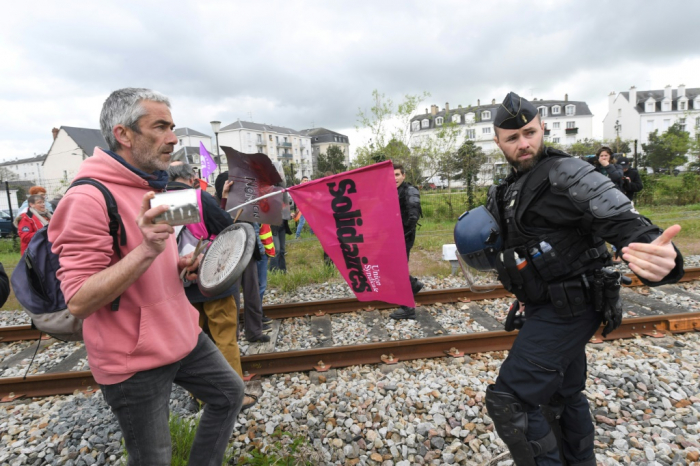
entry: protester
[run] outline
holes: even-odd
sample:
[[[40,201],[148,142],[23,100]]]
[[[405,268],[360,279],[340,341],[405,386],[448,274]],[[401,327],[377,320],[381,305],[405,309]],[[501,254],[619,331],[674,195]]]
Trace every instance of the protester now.
[[[616,187],[621,188],[623,172],[621,167],[617,165],[611,148],[602,145],[597,151],[593,164],[596,170],[610,179]]]
[[[420,194],[417,188],[405,181],[405,171],[403,166],[399,164],[394,164],[394,174],[397,187],[405,241],[407,262],[410,256],[410,251],[415,241],[416,229],[419,219],[422,215],[422,211],[420,201]],[[397,320],[402,319],[416,319],[415,309],[407,306],[401,306],[398,310],[390,314],[390,317]],[[412,291],[414,296],[425,286],[415,277],[409,275]]]
[[[11,291],[10,286],[10,281],[1,262],[0,264],[0,306],[3,306],[9,297]]]
[[[166,187],[168,166],[176,141],[168,97],[147,89],[128,88],[114,91],[104,103],[100,118],[102,132],[110,150],[95,148],[94,155],[81,163],[77,178],[88,177],[98,180],[108,188],[117,202],[127,238],[127,246],[115,246],[109,228],[104,196],[94,186],[82,185],[69,190],[59,205],[59,210],[49,227],[49,237],[61,266],[57,274],[69,309],[74,316],[83,319],[83,334],[92,373],[120,425],[130,465],[171,465],[171,447],[169,426],[169,402],[173,383],[180,385],[205,403],[190,452],[190,464],[222,464],[225,451],[244,397],[244,384],[214,344],[198,327],[199,313],[188,301],[179,277],[181,269],[187,269],[186,279],[195,280],[200,257],[179,257],[173,227],[165,223],[154,223],[154,218],[168,210],[166,205],[150,208],[150,200]]]
[[[48,224],[52,216],[46,207],[46,203],[42,194],[32,194],[27,198],[28,208],[26,212],[20,214],[17,227],[19,236],[21,241],[20,249],[20,253],[23,254],[32,238],[37,231]]]
[[[261,259],[258,263],[258,275],[260,298],[262,303],[267,284],[268,261],[275,257],[276,253],[271,227],[267,224],[261,224],[259,230],[257,240],[258,248],[260,249]]]
[[[634,201],[635,194],[643,189],[643,183],[637,169],[631,167],[630,161],[625,157],[621,157],[618,161],[619,166],[623,168],[622,185],[621,183],[622,190],[631,201]]]
[[[275,250],[275,257],[271,258],[269,262],[269,270],[272,271],[278,270],[285,274],[287,270],[286,263],[286,234],[292,234],[289,224],[289,220],[291,220],[291,199],[288,193],[286,192],[282,194],[282,226],[271,225],[272,232]],[[279,162],[273,161],[273,164],[280,175],[281,181],[280,186],[286,189],[286,184],[283,167]]]
[[[586,386],[586,344],[605,321],[604,336],[619,326],[622,318],[619,272],[604,269],[610,258],[603,239],[621,248],[624,259],[645,284],[654,286],[678,281],[683,276],[683,258],[670,241],[681,229],[676,224],[664,232],[633,210],[628,199],[606,179],[602,184],[590,165],[544,144],[544,125],[535,106],[514,93],[509,93],[495,114],[495,141],[512,167],[512,172],[501,185],[490,187],[486,204],[462,215],[455,229],[455,240],[461,257],[467,265],[483,271],[495,268],[504,287],[515,295],[521,304],[514,304],[507,322],[514,322],[519,306],[524,312],[524,323],[520,320],[520,330],[494,384],[488,385],[485,398],[486,408],[502,441],[507,445],[516,465],[561,465],[558,438],[566,465],[595,466],[594,431],[588,400],[581,392]],[[542,410],[547,410],[552,425],[562,435],[555,435]]]
[[[252,343],[262,343],[270,341],[270,337],[263,332],[270,330],[269,321],[263,314],[257,266],[262,257],[259,247],[255,247],[252,258],[244,270],[242,276],[236,283],[234,297],[238,309],[240,309],[240,288],[243,287],[244,304],[243,308],[245,336],[246,340]],[[228,194],[233,182],[228,179],[228,171],[220,174],[215,181],[216,195],[220,200],[222,207],[226,205]],[[256,239],[258,235],[259,225],[251,224],[256,232]]]
[[[195,282],[185,281],[185,290],[188,300],[199,312],[199,325],[212,339],[230,365],[239,376],[243,377],[239,347],[237,339],[238,329],[238,311],[233,295],[235,291],[234,287],[214,297],[205,297]],[[169,180],[166,190],[173,191],[188,189],[197,189],[198,205],[202,220],[200,223],[182,226],[178,235],[178,248],[181,254],[188,244],[192,249],[199,239],[211,241],[226,228],[234,223],[231,218],[210,194],[194,187],[196,179],[194,170],[190,165],[178,160],[171,163],[168,169]],[[256,403],[257,397],[246,394],[242,407],[243,411]]]
[[[299,210],[298,213],[298,222],[296,232],[295,239],[299,239],[303,228],[306,221],[303,214]],[[309,182],[309,178],[307,176],[303,176],[301,181],[301,185],[302,184]],[[313,236],[313,231],[309,225],[309,228],[310,232]]]
[[[14,226],[18,228],[19,221],[21,217],[21,214],[25,213],[28,209],[28,199],[25,200],[20,206],[15,215],[15,218],[13,222]],[[32,186],[28,191],[28,196],[35,195],[41,195],[45,201],[46,197],[46,189],[41,186]],[[51,213],[53,213],[53,207],[50,203],[46,205],[47,210]]]

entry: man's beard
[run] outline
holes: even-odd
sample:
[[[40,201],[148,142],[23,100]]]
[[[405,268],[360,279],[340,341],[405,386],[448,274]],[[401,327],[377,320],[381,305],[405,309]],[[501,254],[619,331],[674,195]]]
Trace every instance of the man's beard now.
[[[541,144],[537,152],[530,158],[526,160],[521,161],[517,159],[514,161],[508,160],[518,173],[525,173],[529,171],[537,164],[544,154],[545,147],[544,144]]]
[[[149,146],[136,144],[132,150],[132,156],[139,169],[147,173],[153,173],[159,170],[167,170],[169,166],[169,161],[165,161],[161,160],[162,153],[158,152],[154,154],[150,151],[154,150]]]

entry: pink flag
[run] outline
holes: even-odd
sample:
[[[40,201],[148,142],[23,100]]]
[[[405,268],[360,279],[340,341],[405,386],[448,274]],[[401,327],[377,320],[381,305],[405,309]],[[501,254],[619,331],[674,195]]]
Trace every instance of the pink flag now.
[[[323,247],[360,301],[377,300],[411,307],[415,306],[410,284],[404,236],[392,161],[385,161],[380,163],[316,180],[289,188],[288,191],[317,236]]]
[[[216,164],[210,155],[201,141],[200,142],[200,156],[202,171],[202,178],[209,180],[209,176],[214,173],[217,167]]]

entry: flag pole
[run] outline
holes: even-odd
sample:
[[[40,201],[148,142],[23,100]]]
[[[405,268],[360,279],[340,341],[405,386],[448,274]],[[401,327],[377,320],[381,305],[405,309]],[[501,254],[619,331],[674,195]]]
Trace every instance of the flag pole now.
[[[263,199],[277,195],[279,195],[287,191],[287,189],[283,189],[283,190],[273,192],[254,199],[252,199],[244,203],[227,210],[227,212],[231,213],[238,209],[242,209],[241,208],[256,202]]]

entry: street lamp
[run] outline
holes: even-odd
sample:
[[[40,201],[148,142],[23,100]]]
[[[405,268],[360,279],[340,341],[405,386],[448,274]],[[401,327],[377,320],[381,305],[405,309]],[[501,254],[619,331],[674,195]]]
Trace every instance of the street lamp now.
[[[215,133],[215,137],[217,153],[217,160],[218,164],[219,174],[221,174],[220,154],[219,151],[218,134],[220,130],[221,125],[221,121],[212,121],[210,122],[213,132]]]
[[[619,134],[621,129],[621,126],[619,120],[616,120],[614,127],[617,136],[616,143],[617,147],[615,148],[617,149],[616,152],[619,152],[620,140]]]

